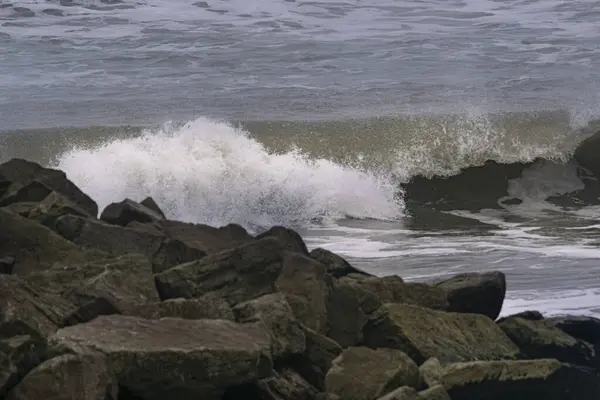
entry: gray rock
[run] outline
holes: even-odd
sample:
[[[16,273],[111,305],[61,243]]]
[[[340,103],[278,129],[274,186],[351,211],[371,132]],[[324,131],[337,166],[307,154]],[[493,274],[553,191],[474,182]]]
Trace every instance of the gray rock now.
[[[562,316],[558,317],[554,317],[545,319],[546,325],[555,327],[573,337],[596,345],[600,345],[600,319],[587,316]]]
[[[166,219],[166,217],[164,213],[152,197],[146,197],[145,199],[140,202],[140,204],[153,211],[162,217],[162,219]]]
[[[316,248],[310,252],[310,256],[317,261],[325,265],[329,274],[335,278],[341,278],[353,274],[361,275],[367,277],[371,275],[352,266],[342,257],[328,250],[320,248]]]
[[[30,336],[25,335],[23,336],[14,336],[10,338],[0,339],[0,398],[5,398],[6,393],[11,389],[31,370],[41,363],[46,357],[47,350],[45,340],[40,338],[33,338]]]
[[[176,298],[158,302],[149,303],[126,313],[128,315],[137,316],[148,319],[158,319],[166,317],[172,317],[186,319],[220,319],[233,321],[235,319],[232,309],[226,301],[222,297],[209,294],[199,298],[191,299]]]
[[[339,344],[327,337],[305,327],[306,345],[305,352],[302,357],[295,357],[293,365],[294,369],[298,371],[309,383],[321,391],[325,391],[325,377],[332,364],[333,360],[337,358],[343,351]]]
[[[279,240],[283,245],[286,250],[293,252],[300,253],[306,256],[310,255],[309,254],[308,250],[302,238],[298,233],[291,229],[280,226],[275,226],[264,232],[260,234],[255,238],[260,239],[267,237],[273,237]]]
[[[102,211],[100,218],[101,220],[113,225],[126,226],[131,222],[149,223],[164,219],[164,216],[141,204],[130,199],[126,199],[120,202],[110,204]]]

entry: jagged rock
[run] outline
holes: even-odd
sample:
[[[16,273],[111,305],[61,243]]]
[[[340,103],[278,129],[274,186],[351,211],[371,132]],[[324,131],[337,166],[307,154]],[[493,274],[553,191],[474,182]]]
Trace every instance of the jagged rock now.
[[[341,400],[340,397],[334,394],[330,393],[321,393],[316,396],[316,400]]]
[[[99,317],[90,322],[62,329],[50,338],[50,344],[59,351],[68,351],[78,354],[92,350],[100,352],[107,356],[120,385],[128,390],[132,395],[148,400],[175,398],[179,400],[189,400],[201,398],[205,400],[220,400],[227,388],[252,382],[267,377],[271,371],[269,335],[260,324],[239,324],[223,320],[192,320],[173,318],[150,320],[128,316],[112,315]]]
[[[5,400],[21,400],[42,399],[65,400],[77,399],[84,400],[117,400],[118,386],[115,377],[111,372],[104,356],[99,354],[88,354],[86,355],[62,355],[46,361],[31,371],[7,396]]]
[[[151,210],[162,217],[162,219],[166,219],[166,217],[164,213],[152,197],[146,197],[145,199],[140,202],[140,204]]]
[[[29,214],[39,205],[39,202],[18,202],[20,203],[15,203],[2,207],[5,210],[26,218],[28,218]]]
[[[419,400],[419,393],[413,387],[404,386],[397,389],[376,400]]]
[[[530,360],[478,361],[456,363],[442,366],[437,360],[431,359],[421,366],[421,374],[429,386],[440,384],[445,388],[452,400],[504,400],[508,399],[517,400],[543,399],[548,400],[587,400],[598,399],[600,395],[600,381],[597,374],[588,369],[561,363],[553,359]]]
[[[322,391],[325,391],[325,377],[327,372],[330,368],[333,360],[339,356],[343,350],[335,341],[308,328],[305,328],[306,345],[304,354],[300,357],[294,357],[293,368],[300,373],[310,384]]]
[[[443,386],[438,384],[420,392],[419,391],[418,400],[452,400],[447,392]]]
[[[185,299],[181,298],[171,299],[160,302],[149,303],[143,306],[137,308],[127,313],[128,315],[137,316],[148,319],[158,319],[166,317],[173,317],[185,319],[221,319],[233,321],[235,318],[232,310],[228,303],[222,297],[209,294],[199,298],[193,299]]]
[[[368,322],[364,330],[364,339],[367,346],[375,348],[384,347],[400,349],[410,356],[418,365],[431,357],[436,357],[445,362],[503,359],[514,358],[518,355],[519,349],[494,322],[487,317],[479,314],[450,313],[433,310],[405,304],[390,304],[381,307]]]
[[[20,187],[24,187],[30,183],[36,181],[40,183],[52,191],[56,191],[70,200],[91,215],[96,216],[98,213],[98,206],[93,200],[78,188],[67,178],[65,173],[54,169],[44,168],[38,164],[21,159],[13,159],[0,165],[0,181],[4,182],[5,187],[7,182],[11,182],[9,186],[5,188],[3,197]],[[28,200],[37,202],[43,199],[38,196],[33,200]],[[20,201],[28,201],[21,198]]]
[[[81,323],[87,322],[101,315],[106,315],[117,314],[121,312],[117,304],[111,299],[104,297],[96,297],[82,304],[67,315],[59,322],[58,327],[64,327],[74,325]]]
[[[596,355],[593,346],[583,341],[576,339],[557,328],[548,325],[543,321],[530,321],[520,318],[509,318],[499,324],[500,327],[507,335],[521,350],[524,354],[533,359],[540,358],[553,358],[562,362],[583,365],[600,368],[600,361]]]
[[[297,372],[291,368],[287,367],[283,367],[278,369],[274,376],[262,380],[258,382],[257,387],[262,399],[277,400],[311,400],[315,399],[319,391],[309,383]],[[239,399],[248,398],[239,393],[243,396],[238,397]]]
[[[271,336],[271,342],[272,346],[271,351],[274,359],[284,358],[294,355],[301,354],[305,351],[306,345],[306,338],[302,326],[295,318],[292,311],[283,294],[279,293],[274,293],[257,298],[237,305],[233,310],[237,320],[244,323],[260,321],[264,324]]]
[[[402,351],[391,349],[371,349],[364,347],[352,347],[345,350],[334,360],[330,369],[327,374],[325,382],[327,392],[336,394],[345,400],[371,400],[376,399],[402,386],[419,387],[421,382],[417,365]]]
[[[15,257],[8,256],[0,258],[0,274],[12,274],[15,261]]]
[[[505,317],[500,318],[495,322],[499,324],[509,318],[522,318],[522,319],[535,321],[544,319],[544,317],[540,312],[532,310],[528,310],[526,311],[525,311],[510,315]]]
[[[326,333],[328,326],[328,312],[327,305],[330,289],[332,285],[332,278],[328,275],[324,266],[316,261],[299,253],[289,253],[285,255],[281,273],[276,282],[277,289],[284,294],[297,319],[309,328],[321,333]]]
[[[49,195],[53,191],[42,183],[35,180],[20,183],[17,183],[10,186],[8,190],[0,197],[0,207],[6,206],[17,203],[36,203],[41,201]]]
[[[506,291],[506,281],[504,273],[496,271],[485,273],[466,273],[457,275],[449,279],[436,283],[436,286],[446,291],[449,304],[448,311],[470,313],[476,313],[485,315],[494,320],[497,318],[501,311]]]
[[[33,338],[43,338],[57,330],[59,323],[71,310],[73,306],[60,297],[44,292],[26,282],[18,276],[10,275],[0,275],[0,337],[10,337],[18,335],[29,335]]]
[[[96,218],[61,194],[57,192],[52,192],[40,202],[28,213],[27,217],[35,221],[52,229],[55,227],[55,223],[58,218],[64,215],[73,215],[85,218]]]
[[[563,316],[561,317],[554,317],[545,319],[544,321],[548,326],[552,326],[557,328],[569,335],[573,337],[596,345],[600,345],[600,319],[586,316]]]
[[[79,245],[103,251],[114,255],[137,254],[144,254],[152,264],[153,271],[157,273],[182,263],[195,260],[206,256],[203,251],[190,247],[182,242],[175,239],[134,229],[112,225],[102,222],[71,215],[64,215],[57,219],[55,224],[57,232],[65,238]]]
[[[260,234],[255,238],[260,239],[267,237],[273,237],[279,240],[283,245],[285,249],[292,252],[296,252],[308,256],[309,254],[308,250],[302,238],[298,233],[291,229],[280,226],[275,226],[264,232]]]
[[[102,211],[100,218],[101,220],[113,225],[126,226],[131,222],[149,223],[164,219],[164,216],[141,204],[130,199],[126,199],[120,202],[110,204]]]
[[[22,336],[16,336],[6,339],[0,339],[0,398],[4,398],[8,390],[15,386],[29,371],[41,363],[46,358],[46,344],[44,339],[24,335]]]
[[[367,317],[364,309],[371,310],[371,307],[377,308],[371,304],[381,305],[379,299],[372,293],[349,284],[345,281],[340,281],[334,280],[327,302],[328,326],[326,331],[327,335],[344,347],[354,346],[362,342],[363,338],[363,329],[367,321]]]
[[[275,238],[266,238],[259,241],[255,241],[230,250],[208,256],[199,260],[179,265],[156,275],[156,283],[161,299],[199,297],[210,292],[223,296],[232,305],[247,301],[275,291],[275,282],[281,271],[283,264],[283,247]]]
[[[368,277],[371,275],[352,266],[342,257],[328,250],[320,248],[316,248],[310,252],[310,256],[317,261],[325,265],[328,273],[335,278],[341,278],[353,274]]]

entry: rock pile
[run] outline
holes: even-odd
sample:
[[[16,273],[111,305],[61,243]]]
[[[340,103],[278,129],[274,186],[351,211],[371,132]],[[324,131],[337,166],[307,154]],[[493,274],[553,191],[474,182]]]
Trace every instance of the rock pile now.
[[[497,320],[507,287],[502,272],[460,275],[441,282],[407,283],[397,276],[377,278],[355,268],[341,257],[321,248],[309,252],[301,237],[289,228],[275,227],[255,238],[237,224],[219,228],[168,220],[151,197],[138,202],[129,199],[109,205],[98,217],[98,206],[62,173],[24,160],[14,159],[0,166],[0,399],[157,400],[161,399],[194,400],[391,400],[600,399],[600,320],[581,317],[546,318],[534,311]]]

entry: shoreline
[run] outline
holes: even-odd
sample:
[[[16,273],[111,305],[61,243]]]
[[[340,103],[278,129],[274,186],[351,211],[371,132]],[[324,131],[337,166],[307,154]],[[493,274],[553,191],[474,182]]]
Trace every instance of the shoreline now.
[[[570,316],[546,318],[536,310],[498,319],[506,295],[506,278],[501,271],[461,274],[440,281],[406,282],[399,276],[376,277],[354,267],[338,254],[319,248],[309,251],[299,233],[278,225],[254,237],[236,223],[218,227],[168,220],[152,197],[138,202],[127,198],[100,211],[96,202],[72,183],[62,171],[50,169],[19,158],[0,165],[0,359],[5,364],[0,377],[0,399],[17,400],[54,396],[58,399],[109,400],[156,400],[164,398],[222,400],[394,400],[597,399],[600,395],[600,319]]]

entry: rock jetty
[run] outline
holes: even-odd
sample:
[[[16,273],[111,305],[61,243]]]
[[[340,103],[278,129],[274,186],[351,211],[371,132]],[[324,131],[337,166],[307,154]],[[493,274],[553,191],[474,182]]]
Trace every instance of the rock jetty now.
[[[506,290],[505,275],[498,271],[459,275],[440,282],[408,283],[396,276],[374,277],[352,266],[343,258],[324,249],[309,250],[296,231],[277,226],[255,237],[234,223],[219,228],[169,220],[153,199],[124,199],[101,210],[93,200],[73,184],[64,173],[21,159],[14,159],[0,165],[0,399],[13,400],[199,400],[533,400],[597,400],[600,396],[600,319],[570,316],[547,318],[534,310],[498,320]]]

